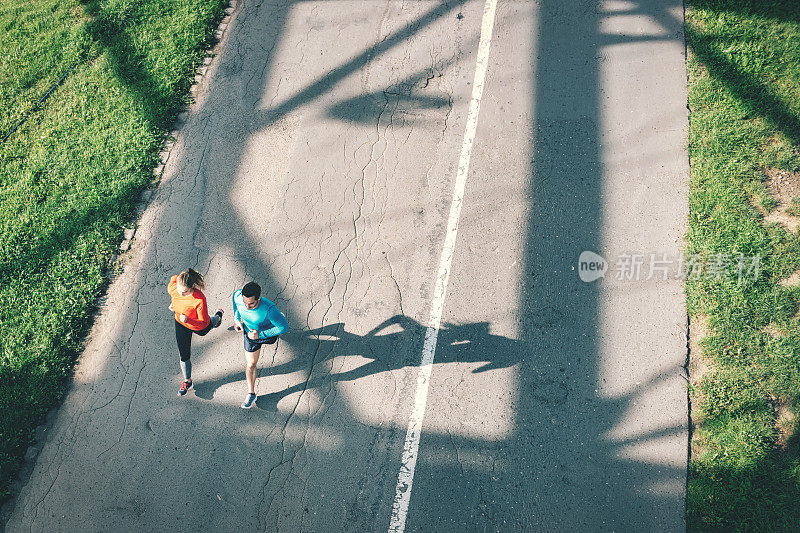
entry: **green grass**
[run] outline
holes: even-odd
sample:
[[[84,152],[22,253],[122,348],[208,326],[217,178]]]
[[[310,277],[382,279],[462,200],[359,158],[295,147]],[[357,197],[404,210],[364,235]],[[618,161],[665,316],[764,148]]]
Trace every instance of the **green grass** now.
[[[756,205],[769,211],[777,207],[764,184],[766,169],[800,171],[800,6],[793,0],[691,0],[687,13],[686,32],[689,53],[691,190],[687,252],[712,260],[719,254],[762,256],[758,279],[704,278],[687,281],[687,303],[691,316],[706,318],[710,329],[701,351],[711,370],[690,389],[695,422],[688,486],[688,526],[691,531],[794,531],[800,523],[800,451],[796,423],[778,428],[779,405],[798,415],[800,403],[800,289],[778,284],[800,268],[800,237],[782,227],[765,223]]]
[[[0,99],[0,138],[27,113],[29,118],[0,148],[0,501],[4,498],[31,438],[31,430],[62,396],[72,364],[90,320],[96,298],[104,288],[104,272],[126,225],[131,223],[138,194],[151,183],[151,174],[166,130],[187,101],[187,91],[226,2],[219,0],[112,0],[85,2],[66,0],[6,0],[0,4]],[[74,69],[38,110],[34,108],[37,100],[75,64]]]

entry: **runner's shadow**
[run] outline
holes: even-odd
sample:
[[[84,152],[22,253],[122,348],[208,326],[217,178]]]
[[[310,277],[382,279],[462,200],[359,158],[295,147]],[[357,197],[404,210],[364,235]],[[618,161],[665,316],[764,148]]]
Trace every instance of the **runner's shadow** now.
[[[286,375],[305,371],[309,377],[280,391],[259,396],[261,409],[274,409],[283,397],[334,382],[351,381],[381,373],[419,364],[419,356],[427,328],[414,319],[404,315],[394,315],[362,336],[346,331],[344,323],[331,324],[309,330],[289,332],[286,336],[293,347],[299,348],[298,356],[277,365],[259,368],[258,377]],[[439,329],[436,359],[437,364],[457,363],[478,364],[471,372],[478,373],[511,366],[517,362],[510,354],[519,353],[519,349],[509,349],[519,341],[491,334],[488,321],[461,325],[445,324]],[[200,398],[212,400],[217,389],[227,384],[244,380],[244,367],[241,372],[232,373],[212,381],[195,382],[195,393]],[[360,366],[339,372],[332,372],[326,363],[336,358],[357,356],[369,360]],[[261,365],[265,365],[266,354],[262,352]]]
[[[380,373],[399,369],[408,366],[419,366],[419,359],[427,328],[412,318],[404,315],[395,315],[381,323],[363,336],[347,332],[343,323],[332,324],[305,332],[309,339],[318,339],[318,347],[310,357],[299,358],[271,369],[271,374],[284,374],[301,370],[307,370],[309,378],[279,391],[258,396],[259,408],[274,411],[281,399],[295,393],[328,386],[333,383],[352,381]],[[473,374],[511,366],[518,362],[509,355],[520,352],[509,348],[520,341],[490,334],[489,322],[478,322],[461,325],[444,324],[438,332],[436,364],[460,363],[480,365],[472,369]],[[336,358],[358,356],[368,359],[366,363],[348,370],[333,372],[330,364],[320,371],[319,366]],[[314,354],[324,354],[321,359]]]

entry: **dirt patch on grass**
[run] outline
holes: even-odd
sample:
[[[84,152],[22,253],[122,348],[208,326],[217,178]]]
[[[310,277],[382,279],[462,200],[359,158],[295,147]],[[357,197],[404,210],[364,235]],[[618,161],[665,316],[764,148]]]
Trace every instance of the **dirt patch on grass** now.
[[[759,207],[766,223],[776,223],[784,227],[789,231],[795,233],[800,224],[800,202],[800,174],[773,168],[768,168],[763,170],[765,178],[764,182],[770,195],[778,205],[770,213]]]
[[[698,457],[705,451],[705,447],[697,435],[697,428],[702,425],[704,420],[700,415],[700,405],[704,401],[704,397],[699,388],[699,384],[705,375],[712,369],[711,365],[703,356],[700,342],[708,335],[709,327],[705,317],[699,316],[692,316],[689,321],[689,359],[687,369],[690,387],[690,429],[691,433],[690,450],[691,457]]]
[[[764,327],[762,331],[774,339],[785,335],[785,332],[774,324],[771,323]]]
[[[767,146],[773,148],[777,147],[778,148],[782,148],[788,145],[786,140],[775,135],[772,135],[767,140]]]
[[[779,285],[784,288],[800,286],[800,271],[797,271],[789,277],[779,281]]]
[[[784,203],[791,203],[791,198],[800,198],[800,172],[794,173],[779,169],[772,168],[768,168],[763,170],[766,177],[765,183],[773,197],[778,201]]]
[[[692,316],[689,322],[689,363],[688,370],[690,383],[695,386],[699,383],[702,378],[708,371],[710,367],[702,355],[702,350],[700,343],[708,334],[708,325],[705,317],[699,316]]]
[[[780,398],[771,398],[771,405],[775,415],[775,424],[778,434],[776,445],[782,450],[786,450],[790,439],[793,435],[795,424],[795,417],[789,406],[788,402]]]

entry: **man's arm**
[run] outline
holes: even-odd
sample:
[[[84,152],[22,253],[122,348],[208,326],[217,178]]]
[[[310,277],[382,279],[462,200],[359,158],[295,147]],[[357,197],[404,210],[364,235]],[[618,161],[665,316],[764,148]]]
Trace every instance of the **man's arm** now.
[[[265,339],[279,335],[288,330],[288,322],[283,314],[278,309],[275,305],[271,305],[267,312],[267,319],[272,323],[273,327],[266,330],[259,331],[259,339]]]
[[[236,300],[236,297],[238,290],[233,292],[232,298],[232,302],[234,313],[234,321],[241,326],[241,315],[240,315]]]

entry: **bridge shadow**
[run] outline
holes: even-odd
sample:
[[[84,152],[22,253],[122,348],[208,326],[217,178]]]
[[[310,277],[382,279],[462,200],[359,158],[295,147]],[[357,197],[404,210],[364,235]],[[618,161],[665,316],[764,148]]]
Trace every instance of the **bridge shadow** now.
[[[259,497],[253,510],[221,509],[207,517],[200,496],[180,516],[186,525],[246,523],[246,527],[302,529],[285,517],[295,517],[309,529],[330,530],[329,516],[341,516],[344,498],[347,516],[359,517],[352,529],[381,530],[387,525],[402,452],[402,423],[387,422],[370,429],[347,404],[339,425],[351,431],[334,451],[313,459],[305,437],[287,445],[291,426],[329,428],[324,408],[310,408],[304,417],[273,410],[283,398],[418,365],[425,328],[415,317],[426,312],[434,280],[411,278],[425,308],[405,312],[402,295],[389,302],[375,301],[373,283],[400,290],[392,264],[381,255],[409,255],[416,250],[435,267],[442,231],[431,236],[412,223],[403,228],[412,235],[394,247],[380,240],[388,218],[364,216],[391,203],[370,177],[412,188],[411,178],[389,168],[381,177],[365,175],[364,168],[375,164],[371,150],[383,140],[371,132],[358,139],[370,150],[362,167],[357,147],[348,168],[301,166],[298,178],[290,175],[288,165],[273,176],[256,176],[252,189],[239,190],[231,174],[248,175],[248,142],[265,151],[271,146],[258,136],[275,128],[275,143],[299,127],[292,116],[304,107],[317,103],[346,130],[342,138],[327,139],[315,131],[294,144],[328,142],[342,151],[353,141],[347,128],[365,124],[390,127],[381,117],[388,95],[402,105],[437,113],[437,139],[448,124],[444,111],[454,100],[444,95],[419,94],[402,84],[324,102],[344,80],[373,64],[447,16],[455,20],[459,9],[480,13],[480,6],[458,0],[436,4],[414,3],[419,15],[285,98],[274,88],[284,74],[276,56],[292,8],[303,2],[280,0],[270,3],[244,2],[228,31],[226,51],[216,59],[216,78],[191,115],[155,202],[161,210],[181,216],[160,219],[145,264],[147,281],[135,306],[128,304],[119,357],[126,364],[116,395],[128,402],[126,414],[101,425],[112,437],[110,450],[142,463],[141,442],[131,427],[159,441],[150,444],[153,457],[160,457],[172,436],[147,429],[150,413],[137,379],[178,371],[170,349],[146,350],[152,326],[165,331],[172,321],[162,310],[146,328],[139,320],[139,298],[158,302],[169,274],[188,264],[209,273],[209,297],[226,297],[245,280],[254,279],[286,315],[293,329],[276,346],[289,360],[259,373],[263,377],[301,372],[308,378],[257,399],[268,423],[253,429],[254,450],[238,456],[248,465],[243,489]],[[522,172],[530,207],[522,226],[522,273],[517,302],[499,302],[515,309],[523,332],[517,340],[493,333],[489,320],[442,326],[434,363],[439,369],[467,365],[474,377],[505,373],[516,376],[511,430],[499,438],[426,427],[423,432],[407,530],[536,530],[661,529],[681,506],[682,492],[672,485],[685,474],[682,468],[630,454],[626,447],[643,444],[657,448],[659,438],[681,432],[682,426],[657,427],[618,439],[614,431],[639,399],[673,375],[656,370],[624,394],[608,397],[599,394],[601,297],[596,285],[581,284],[572,268],[581,250],[601,250],[604,213],[599,51],[609,44],[648,42],[659,38],[602,37],[599,27],[603,14],[597,1],[562,2],[542,0],[530,14],[539,48],[527,60],[536,67],[527,96],[532,95],[522,136],[532,159]],[[241,434],[216,432],[215,423],[239,407],[214,406],[205,411],[183,403],[181,414],[198,420],[197,427],[213,436],[214,449],[172,455],[189,487],[203,487],[219,480],[196,460],[204,452],[243,446]],[[241,199],[270,204],[271,224],[253,228],[242,209]],[[219,388],[244,376],[231,372],[211,381],[195,383],[198,397],[211,399]],[[434,198],[451,195],[449,174],[425,182],[425,193]],[[363,335],[356,334],[349,316],[359,314],[383,321]],[[469,391],[475,402],[502,402],[491,388]],[[365,360],[359,367],[336,372],[333,360]],[[343,490],[335,502],[322,501],[316,491]],[[326,212],[325,197],[343,199],[336,213]],[[489,239],[508,229],[499,225],[473,238]],[[440,231],[447,208],[428,214]],[[154,499],[155,512],[173,513],[175,506]],[[459,295],[479,308],[484,304],[464,287]],[[417,67],[404,78],[417,85],[423,79]],[[495,146],[479,131],[478,141],[501,153],[506,147]],[[289,487],[299,475],[291,469],[305,470],[301,489]],[[427,266],[405,262],[408,271],[424,273]],[[499,187],[496,175],[487,175],[489,191]],[[433,388],[432,395],[450,396],[451,391]],[[139,424],[127,421],[141,408]],[[308,507],[321,513],[312,523]],[[172,415],[176,410],[172,403],[161,410]],[[532,4],[507,4],[512,11]],[[472,235],[463,231],[459,247]],[[675,21],[668,30],[680,32]]]

